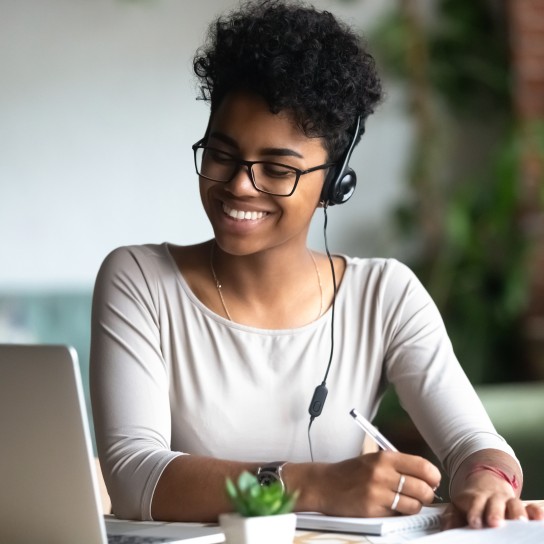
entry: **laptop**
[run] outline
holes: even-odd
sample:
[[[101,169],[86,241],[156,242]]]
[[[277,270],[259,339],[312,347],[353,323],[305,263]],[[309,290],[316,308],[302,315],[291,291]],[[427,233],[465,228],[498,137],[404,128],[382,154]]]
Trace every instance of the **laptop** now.
[[[190,544],[216,544],[224,541],[224,536],[219,527],[199,524],[122,521],[103,516],[80,372],[77,355],[74,349],[66,346],[0,344],[0,542],[9,544],[36,542],[63,544],[103,544],[114,542],[132,544],[160,542]]]

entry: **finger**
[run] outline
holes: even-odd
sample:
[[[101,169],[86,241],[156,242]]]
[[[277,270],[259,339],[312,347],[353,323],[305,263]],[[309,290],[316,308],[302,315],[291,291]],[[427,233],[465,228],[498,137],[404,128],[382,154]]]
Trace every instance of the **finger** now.
[[[398,505],[400,498],[400,493],[396,491],[392,502],[390,508],[393,512],[397,511]]]
[[[438,468],[430,462],[422,457],[406,454],[397,454],[393,461],[395,469],[401,474],[414,477],[424,481],[431,487],[435,487],[439,485],[441,480],[441,474]]]
[[[442,515],[441,520],[441,529],[446,530],[465,526],[467,524],[466,520],[466,516],[459,510],[450,504],[445,510]]]
[[[397,500],[397,492],[391,498],[392,502],[391,503],[390,510],[402,514],[409,515],[416,514],[420,511],[422,506],[420,502],[412,498],[402,494],[399,494]]]
[[[391,490],[395,492],[402,492],[404,486],[406,481],[407,476],[402,473],[398,472],[394,467],[391,467],[387,475],[387,482],[384,481],[385,485]]]
[[[472,503],[466,512],[466,521],[471,528],[476,529],[482,528],[483,524],[483,519],[487,500],[486,497],[476,497],[472,502]]]
[[[518,499],[510,499],[506,504],[505,519],[522,520],[528,520],[529,518],[526,508],[522,501]]]
[[[402,490],[403,494],[414,499],[419,502],[420,505],[427,504],[432,504],[434,500],[434,492],[431,486],[430,486],[423,480],[410,476],[406,476]]]
[[[488,500],[486,506],[484,516],[485,524],[491,527],[498,527],[504,522],[507,505],[504,498],[496,496],[491,496]]]
[[[528,504],[526,507],[526,512],[530,520],[544,520],[544,508],[536,504]]]

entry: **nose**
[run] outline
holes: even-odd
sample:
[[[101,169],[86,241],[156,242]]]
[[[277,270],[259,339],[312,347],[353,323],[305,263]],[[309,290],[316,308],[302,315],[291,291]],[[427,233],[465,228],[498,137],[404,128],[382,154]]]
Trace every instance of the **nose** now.
[[[233,179],[225,185],[228,191],[237,196],[259,194],[255,187],[251,178],[251,173],[248,165],[240,165]]]

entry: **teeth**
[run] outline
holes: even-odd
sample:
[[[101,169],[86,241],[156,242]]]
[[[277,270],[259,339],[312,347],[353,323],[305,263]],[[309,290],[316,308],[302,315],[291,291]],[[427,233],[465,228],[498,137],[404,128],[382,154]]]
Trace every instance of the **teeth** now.
[[[235,219],[240,220],[255,220],[263,218],[266,214],[266,212],[249,211],[245,211],[232,209],[223,204],[223,210],[226,214]]]

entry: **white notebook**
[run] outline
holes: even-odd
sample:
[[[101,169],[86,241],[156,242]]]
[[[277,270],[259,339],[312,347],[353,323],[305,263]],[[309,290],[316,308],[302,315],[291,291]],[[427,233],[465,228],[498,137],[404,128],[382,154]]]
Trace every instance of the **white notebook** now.
[[[341,532],[376,535],[384,535],[399,532],[432,530],[440,528],[440,517],[445,507],[444,505],[435,506],[423,507],[419,513],[414,515],[370,518],[344,517],[327,516],[317,513],[297,513],[297,529]]]

